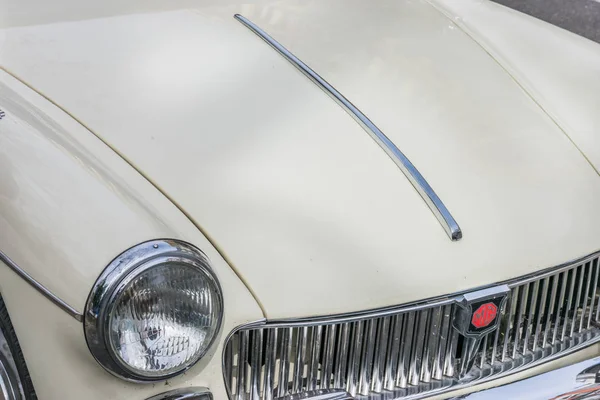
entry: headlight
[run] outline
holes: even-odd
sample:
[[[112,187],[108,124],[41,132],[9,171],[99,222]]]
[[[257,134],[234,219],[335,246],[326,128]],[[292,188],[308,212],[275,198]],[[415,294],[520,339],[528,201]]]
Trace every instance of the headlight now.
[[[85,334],[90,350],[99,363],[112,373],[125,379],[136,381],[151,381],[169,378],[182,372],[198,361],[210,347],[220,327],[223,311],[223,301],[220,287],[205,255],[199,250],[189,244],[173,240],[156,240],[138,245],[126,251],[111,262],[98,279],[87,301],[84,319]]]

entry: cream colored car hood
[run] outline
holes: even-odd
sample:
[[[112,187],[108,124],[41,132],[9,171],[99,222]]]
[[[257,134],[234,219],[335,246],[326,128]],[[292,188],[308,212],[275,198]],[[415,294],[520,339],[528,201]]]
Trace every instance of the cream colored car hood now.
[[[260,5],[210,5],[188,9],[104,17],[2,29],[1,65],[74,116],[130,162],[189,216],[218,248],[256,296],[268,318],[279,318],[340,313],[393,305],[490,284],[569,261],[600,249],[600,177],[566,134],[488,53],[438,10],[422,1],[344,2],[288,2]],[[463,240],[451,242],[429,209],[399,169],[360,126],[329,97],[267,45],[232,17],[237,12],[252,20],[318,72],[366,114],[407,155],[440,196],[463,230]]]

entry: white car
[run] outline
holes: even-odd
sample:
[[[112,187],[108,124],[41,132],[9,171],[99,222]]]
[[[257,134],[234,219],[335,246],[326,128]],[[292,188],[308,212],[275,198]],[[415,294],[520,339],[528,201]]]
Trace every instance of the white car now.
[[[504,399],[597,398],[600,357],[600,45],[486,0],[269,1],[245,3],[189,0],[165,1],[0,0],[0,388],[4,399],[53,399],[380,400],[430,398]]]

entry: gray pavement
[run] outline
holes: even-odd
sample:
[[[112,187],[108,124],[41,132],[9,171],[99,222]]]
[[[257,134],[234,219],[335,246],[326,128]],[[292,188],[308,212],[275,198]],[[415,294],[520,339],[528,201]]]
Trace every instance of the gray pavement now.
[[[600,0],[494,0],[496,2],[520,11],[556,25],[590,39],[600,43]]]

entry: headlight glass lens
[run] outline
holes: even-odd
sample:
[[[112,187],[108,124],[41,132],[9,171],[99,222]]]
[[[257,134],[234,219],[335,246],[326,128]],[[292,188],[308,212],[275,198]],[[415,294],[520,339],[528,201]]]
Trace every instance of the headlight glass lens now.
[[[150,267],[141,272],[125,278],[121,288],[113,299],[112,309],[109,315],[108,332],[110,346],[123,367],[139,375],[150,377],[169,375],[178,371],[195,362],[206,350],[216,332],[222,308],[216,282],[204,271],[182,263],[169,262]]]
[[[187,243],[170,239],[163,239],[142,243],[127,250],[112,261],[101,274],[89,295],[84,316],[84,330],[89,349],[98,362],[108,371],[124,379],[137,382],[145,382],[166,379],[181,373],[194,364],[204,355],[215,340],[221,326],[223,314],[223,299],[220,286],[207,257],[197,248]]]

